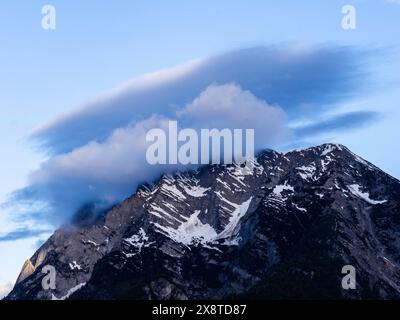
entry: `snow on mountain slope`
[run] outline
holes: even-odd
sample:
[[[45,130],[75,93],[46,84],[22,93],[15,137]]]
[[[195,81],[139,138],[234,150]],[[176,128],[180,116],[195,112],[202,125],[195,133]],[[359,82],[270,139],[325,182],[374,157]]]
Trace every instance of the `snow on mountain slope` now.
[[[326,144],[321,146],[289,152],[285,154],[267,150],[259,154],[255,161],[253,174],[243,174],[243,167],[236,165],[207,165],[196,171],[164,175],[154,184],[141,186],[135,194],[110,210],[101,222],[90,226],[59,229],[25,264],[15,287],[7,299],[50,299],[54,297],[89,299],[127,298],[144,299],[201,299],[239,296],[279,298],[316,297],[344,298],[381,297],[400,297],[400,182],[357,156],[341,145]],[[357,267],[359,291],[345,292],[340,287],[340,270],[345,263]],[[54,266],[57,271],[57,285],[55,290],[46,291],[41,288],[41,267],[47,264]],[[295,291],[294,287],[302,287],[304,291]]]

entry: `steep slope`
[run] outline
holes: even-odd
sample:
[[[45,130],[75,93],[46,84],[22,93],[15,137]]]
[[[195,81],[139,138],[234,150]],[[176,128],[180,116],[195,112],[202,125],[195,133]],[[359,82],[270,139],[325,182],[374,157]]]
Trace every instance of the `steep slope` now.
[[[93,225],[59,230],[26,262],[16,285],[7,299],[58,299],[62,298],[83,299],[210,299],[239,297],[252,298],[400,298],[400,182],[339,145],[327,144],[321,146],[284,154],[271,151],[262,152],[254,162],[254,172],[243,176],[243,170],[237,165],[206,166],[195,172],[177,173],[163,176],[152,186],[144,185],[131,197],[109,211],[102,220]],[[341,286],[341,268],[349,263],[357,269],[357,290],[343,290]],[[57,270],[56,290],[43,290],[41,283],[43,276],[42,267],[49,264]]]

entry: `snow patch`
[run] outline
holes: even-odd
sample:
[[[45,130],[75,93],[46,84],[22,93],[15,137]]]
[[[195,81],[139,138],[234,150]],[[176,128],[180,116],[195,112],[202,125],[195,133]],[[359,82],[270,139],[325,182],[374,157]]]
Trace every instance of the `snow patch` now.
[[[206,243],[212,241],[217,235],[216,231],[208,224],[203,224],[198,217],[201,211],[197,209],[188,219],[187,221],[183,223],[176,229],[169,227],[162,226],[154,222],[155,227],[165,232],[164,233],[175,241],[188,245],[197,242]]]
[[[204,188],[200,186],[185,186],[184,189],[185,192],[189,195],[193,197],[203,197],[207,194],[205,193],[211,189],[209,188]]]
[[[335,150],[334,146],[333,145],[329,145],[325,147],[325,148],[321,154],[321,156],[324,156],[331,152]]]
[[[99,247],[100,245],[94,241],[90,240],[87,240],[83,242],[86,243],[87,243],[92,245],[96,247]]]
[[[51,300],[64,300],[68,298],[74,293],[80,289],[87,284],[86,283],[86,282],[82,283],[81,283],[74,287],[70,289],[69,290],[66,295],[62,296],[61,298],[57,298],[53,293],[52,296]]]
[[[186,196],[180,191],[175,187],[177,186],[171,185],[163,184],[161,188],[164,194],[168,195],[166,196],[171,196],[176,199],[179,200],[186,200]],[[165,192],[166,191],[168,192]]]
[[[324,196],[324,194],[322,193],[315,192],[315,196],[316,194],[321,200]]]
[[[239,205],[233,204],[232,204],[235,208],[235,209],[232,213],[228,223],[225,227],[223,231],[218,235],[217,239],[228,238],[232,236],[234,236],[235,230],[237,230],[237,226],[239,225],[240,220],[247,212],[252,199],[252,197],[251,196],[248,200]],[[235,238],[230,241],[226,242],[226,244],[238,245],[238,239]]]
[[[72,264],[70,261],[69,266],[71,270],[76,270],[74,269],[80,270],[82,269],[80,265],[75,261],[72,261]]]
[[[225,211],[230,212],[231,215],[228,222],[223,231],[218,234],[212,226],[202,222],[199,218],[200,210],[196,210],[191,216],[176,229],[172,227],[164,226],[154,222],[151,223],[163,234],[169,237],[174,241],[188,245],[196,243],[211,244],[220,239],[226,239],[224,244],[229,245],[237,245],[239,240],[234,237],[238,227],[241,218],[247,213],[252,197],[251,197],[246,201],[240,204],[233,203],[222,197],[218,192],[217,194],[220,198],[233,208],[233,210],[221,206]]]
[[[140,228],[138,234],[135,234],[128,238],[125,238],[124,241],[133,246],[139,249],[138,250],[140,253],[142,248],[145,244],[148,240],[149,239],[146,234],[143,228]]]
[[[297,204],[293,203],[294,207],[298,210],[303,212],[307,212],[307,209],[303,208],[298,206]]]
[[[160,207],[154,204],[150,204],[150,209],[148,209],[148,212],[153,215],[159,218],[164,219],[175,220],[179,222],[181,222],[183,221],[174,216],[170,214],[166,211]],[[178,216],[182,217],[181,215]]]
[[[299,174],[303,180],[306,180],[310,178],[313,178],[314,175],[316,170],[316,167],[312,165],[308,165],[310,166],[305,166],[297,167],[296,169],[303,172],[299,172]]]
[[[362,188],[360,185],[356,184],[352,184],[347,186],[351,193],[356,196],[360,198],[373,205],[386,203],[388,201],[386,200],[379,201],[371,199],[370,200],[369,193],[367,192],[362,192]]]
[[[281,197],[282,197],[281,192],[285,191],[283,190],[288,190],[294,192],[294,188],[286,183],[288,182],[286,180],[283,185],[276,185],[273,190],[273,193],[278,196]]]

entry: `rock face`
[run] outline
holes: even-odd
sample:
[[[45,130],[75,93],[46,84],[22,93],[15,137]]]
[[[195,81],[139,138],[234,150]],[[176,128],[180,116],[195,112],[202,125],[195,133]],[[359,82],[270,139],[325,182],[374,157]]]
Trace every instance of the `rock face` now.
[[[255,159],[253,173],[245,175],[239,165],[212,165],[203,167],[197,171],[164,175],[153,185],[144,185],[132,196],[110,210],[96,223],[57,230],[24,266],[17,283],[6,299],[157,299],[284,298],[348,298],[352,299],[373,298],[400,298],[400,182],[354,154],[342,145],[326,144],[317,147],[285,153],[265,151]],[[356,273],[356,290],[343,290],[341,283],[344,276],[341,272],[344,265],[354,266]],[[44,290],[41,283],[44,275],[41,270],[45,265],[53,265],[56,271],[56,290]]]

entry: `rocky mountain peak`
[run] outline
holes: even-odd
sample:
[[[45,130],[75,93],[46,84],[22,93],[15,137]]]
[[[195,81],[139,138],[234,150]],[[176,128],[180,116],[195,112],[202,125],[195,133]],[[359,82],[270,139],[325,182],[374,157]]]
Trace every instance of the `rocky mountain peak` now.
[[[41,261],[32,268],[25,267],[8,299],[34,299],[69,298],[100,299],[117,298],[156,299],[197,299],[243,297],[295,298],[302,297],[351,298],[370,297],[400,297],[399,265],[400,261],[400,182],[338,144],[325,144],[317,147],[280,153],[268,149],[260,153],[254,161],[254,171],[245,175],[240,165],[207,165],[195,171],[166,174],[153,184],[142,184],[135,194],[105,213],[103,221],[70,229],[59,229],[38,251],[29,261]],[[351,292],[342,290],[340,272],[342,266],[351,264],[357,269],[359,290]],[[47,292],[41,286],[41,267],[47,264],[54,266],[57,271],[57,288]]]

